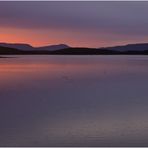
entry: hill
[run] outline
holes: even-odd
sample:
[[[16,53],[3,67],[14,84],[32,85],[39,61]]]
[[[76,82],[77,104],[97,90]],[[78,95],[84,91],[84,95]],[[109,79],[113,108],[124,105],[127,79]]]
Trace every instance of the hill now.
[[[64,44],[53,45],[38,47],[34,47],[28,44],[16,43],[0,43],[0,46],[3,47],[13,48],[18,49],[24,51],[29,51],[44,50],[51,51],[63,49],[67,48],[71,48],[69,46]]]
[[[148,50],[148,43],[140,43],[138,44],[129,44],[120,46],[110,47],[103,48],[105,49],[119,51],[123,52],[126,51],[143,51]]]
[[[63,44],[50,46],[41,47],[37,47],[35,48],[27,44],[16,44],[10,47],[5,47],[9,44],[0,44],[0,55],[17,55],[15,54],[24,55],[148,55],[148,44],[144,43],[146,44],[132,44],[121,46],[110,47],[102,48],[86,48],[78,47],[72,48],[68,46]],[[18,49],[19,46],[22,49]],[[14,47],[18,46],[17,47],[17,48]],[[28,49],[30,48],[31,50]],[[15,48],[12,48],[13,47]]]

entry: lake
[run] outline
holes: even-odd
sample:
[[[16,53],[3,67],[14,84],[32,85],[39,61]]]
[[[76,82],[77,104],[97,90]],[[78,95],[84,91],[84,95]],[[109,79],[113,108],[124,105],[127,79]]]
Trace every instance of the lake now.
[[[45,56],[21,56],[15,55],[17,56],[9,56],[12,58],[0,58],[0,146],[148,146],[148,56],[134,55],[128,56],[124,55],[88,56],[75,56],[65,55],[53,56],[49,55]]]

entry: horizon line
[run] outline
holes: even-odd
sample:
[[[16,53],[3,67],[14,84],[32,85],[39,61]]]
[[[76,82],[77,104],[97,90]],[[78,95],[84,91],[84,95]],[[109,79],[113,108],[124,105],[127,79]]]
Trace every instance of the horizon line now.
[[[98,49],[99,48],[105,48],[114,47],[123,46],[132,45],[136,44],[134,45],[139,44],[148,44],[148,42],[142,42],[132,43],[118,44],[120,45],[116,44],[118,45],[106,46],[98,47],[100,46],[96,47],[92,47],[82,46],[72,46],[68,44],[62,43],[54,44],[50,44],[39,46],[34,46],[30,43],[22,42],[0,42],[0,44],[18,44],[23,45],[21,44],[32,46],[30,47],[37,48],[49,46],[52,46],[65,45],[71,48],[94,48]]]

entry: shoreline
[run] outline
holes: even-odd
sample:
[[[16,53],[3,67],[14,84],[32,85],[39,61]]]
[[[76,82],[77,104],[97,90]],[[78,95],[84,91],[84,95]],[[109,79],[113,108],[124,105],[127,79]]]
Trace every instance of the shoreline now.
[[[0,56],[0,58],[9,58],[11,57],[6,57]]]

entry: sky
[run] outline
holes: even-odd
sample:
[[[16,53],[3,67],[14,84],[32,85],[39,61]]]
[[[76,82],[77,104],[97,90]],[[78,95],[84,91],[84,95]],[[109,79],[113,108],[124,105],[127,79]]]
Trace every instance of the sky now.
[[[139,2],[137,1],[113,1],[115,2],[107,1],[44,1],[0,1],[0,42],[19,43],[26,43],[30,44],[34,46],[40,46],[58,44],[66,44],[73,47],[101,47],[119,45],[127,44],[132,43],[143,43],[148,42],[148,1]]]

